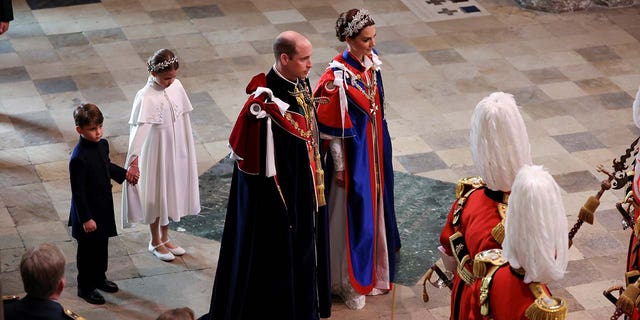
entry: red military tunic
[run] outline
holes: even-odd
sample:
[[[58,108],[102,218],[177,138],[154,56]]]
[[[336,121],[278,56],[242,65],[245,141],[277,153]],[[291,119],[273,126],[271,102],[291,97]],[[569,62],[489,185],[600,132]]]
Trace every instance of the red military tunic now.
[[[637,222],[640,215],[640,211],[637,206],[640,202],[640,188],[638,174],[634,174],[634,177],[632,185],[633,200],[635,209],[634,212],[634,221],[636,221],[633,227],[630,238],[627,260],[626,272],[640,269],[639,252],[639,243],[638,233],[640,232],[639,227]],[[632,320],[640,320],[640,312],[636,306],[634,308],[630,318]],[[638,158],[636,160],[635,172],[638,172]]]
[[[503,200],[504,193],[499,191],[494,191],[484,187],[472,192],[468,197],[460,215],[460,223],[456,226],[453,225],[454,213],[458,205],[457,200],[452,207],[449,213],[447,221],[442,231],[440,238],[440,242],[448,255],[453,255],[449,239],[457,230],[463,234],[470,257],[474,257],[478,253],[485,250],[497,248],[501,248],[501,243],[494,239],[491,232],[494,227],[502,222],[502,218],[497,208]],[[470,310],[470,288],[460,277],[456,271],[454,274],[453,286],[451,298],[451,314],[450,319],[456,320],[461,319],[466,319],[465,314],[469,314]],[[467,269],[472,272],[471,268]]]
[[[499,268],[494,275],[489,290],[489,312],[488,316],[481,315],[481,304],[480,299],[482,280],[477,280],[469,290],[471,298],[470,303],[470,312],[468,316],[460,319],[481,320],[487,319],[498,320],[531,319],[525,315],[527,309],[533,304],[536,299],[530,288],[530,284],[524,283],[524,275],[519,274],[507,264]],[[539,287],[546,295],[551,296],[550,292],[545,284],[539,284]]]

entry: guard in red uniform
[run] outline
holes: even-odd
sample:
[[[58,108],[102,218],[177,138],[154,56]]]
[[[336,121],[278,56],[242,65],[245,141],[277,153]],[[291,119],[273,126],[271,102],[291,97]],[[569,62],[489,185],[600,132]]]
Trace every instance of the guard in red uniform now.
[[[630,238],[627,260],[625,278],[627,286],[625,290],[618,301],[617,306],[630,316],[630,320],[640,320],[640,311],[638,310],[640,290],[640,253],[640,241],[639,237],[640,231],[640,225],[639,221],[640,211],[638,209],[640,202],[640,174],[636,174],[640,168],[640,153],[636,157],[631,188],[624,200],[629,209],[633,208],[633,221],[635,221]],[[636,126],[640,129],[640,89],[636,95],[633,105],[633,116]]]
[[[504,235],[504,219],[511,185],[519,169],[524,165],[531,164],[530,146],[525,125],[512,95],[501,92],[495,92],[480,101],[474,111],[470,136],[472,158],[482,178],[477,177],[460,180],[456,191],[456,199],[449,213],[448,218],[440,237],[442,257],[446,268],[450,271],[455,271],[451,300],[451,320],[468,319],[465,315],[469,314],[469,289],[475,280],[472,268],[474,255],[487,249],[500,248]]]
[[[474,275],[477,279],[471,287],[470,314],[461,319],[482,319],[505,320],[518,319],[541,320],[551,319],[558,320],[566,319],[567,308],[564,300],[556,297],[552,297],[546,285],[547,282],[561,279],[564,275],[568,262],[568,250],[567,221],[559,187],[551,175],[540,166],[523,166],[513,184],[505,221],[505,236],[502,249],[485,250],[474,257]]]

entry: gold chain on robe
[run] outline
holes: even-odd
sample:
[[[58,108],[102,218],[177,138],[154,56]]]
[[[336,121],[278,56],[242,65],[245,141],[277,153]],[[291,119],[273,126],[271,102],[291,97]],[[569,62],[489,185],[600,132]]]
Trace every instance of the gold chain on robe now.
[[[317,127],[317,123],[315,115],[316,109],[315,102],[311,95],[308,87],[306,81],[300,79],[293,93],[299,105],[303,109],[305,120],[311,134],[309,141],[309,144],[312,150],[314,159],[310,159],[310,161],[315,161],[315,178],[317,202],[318,207],[326,205],[324,193],[325,188],[324,183],[324,170],[323,172],[319,148],[319,132]]]

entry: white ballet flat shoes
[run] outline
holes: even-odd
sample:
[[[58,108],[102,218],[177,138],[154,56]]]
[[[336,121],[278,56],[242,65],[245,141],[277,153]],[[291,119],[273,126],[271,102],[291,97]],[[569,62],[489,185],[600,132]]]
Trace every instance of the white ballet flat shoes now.
[[[173,261],[175,258],[175,256],[171,251],[167,253],[161,253],[156,249],[159,247],[163,245],[164,245],[164,243],[158,244],[160,245],[154,246],[152,245],[151,241],[149,242],[148,251],[150,252],[159,259],[163,261]]]
[[[181,256],[185,254],[186,252],[186,250],[179,246],[175,247],[177,248],[171,248],[167,247],[167,248],[170,252],[171,253],[175,256]]]

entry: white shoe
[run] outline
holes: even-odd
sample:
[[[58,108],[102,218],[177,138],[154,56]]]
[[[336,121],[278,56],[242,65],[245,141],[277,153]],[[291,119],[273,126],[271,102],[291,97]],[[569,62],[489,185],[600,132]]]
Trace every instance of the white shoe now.
[[[350,297],[342,296],[341,296],[345,304],[349,309],[354,310],[360,310],[364,308],[366,303],[365,299],[366,299],[364,295],[355,295]]]
[[[386,294],[390,291],[388,290],[381,289],[375,288],[373,288],[367,295],[371,296],[382,295]]]
[[[161,253],[156,249],[159,247],[164,245],[164,243],[158,244],[160,245],[154,246],[152,244],[150,240],[148,248],[149,252],[150,252],[160,260],[170,262],[168,261],[173,261],[175,258],[174,254],[171,251],[167,253]]]
[[[175,247],[177,248],[171,248],[167,247],[167,248],[170,252],[171,253],[175,256],[181,256],[185,254],[186,252],[186,250],[179,246]]]

